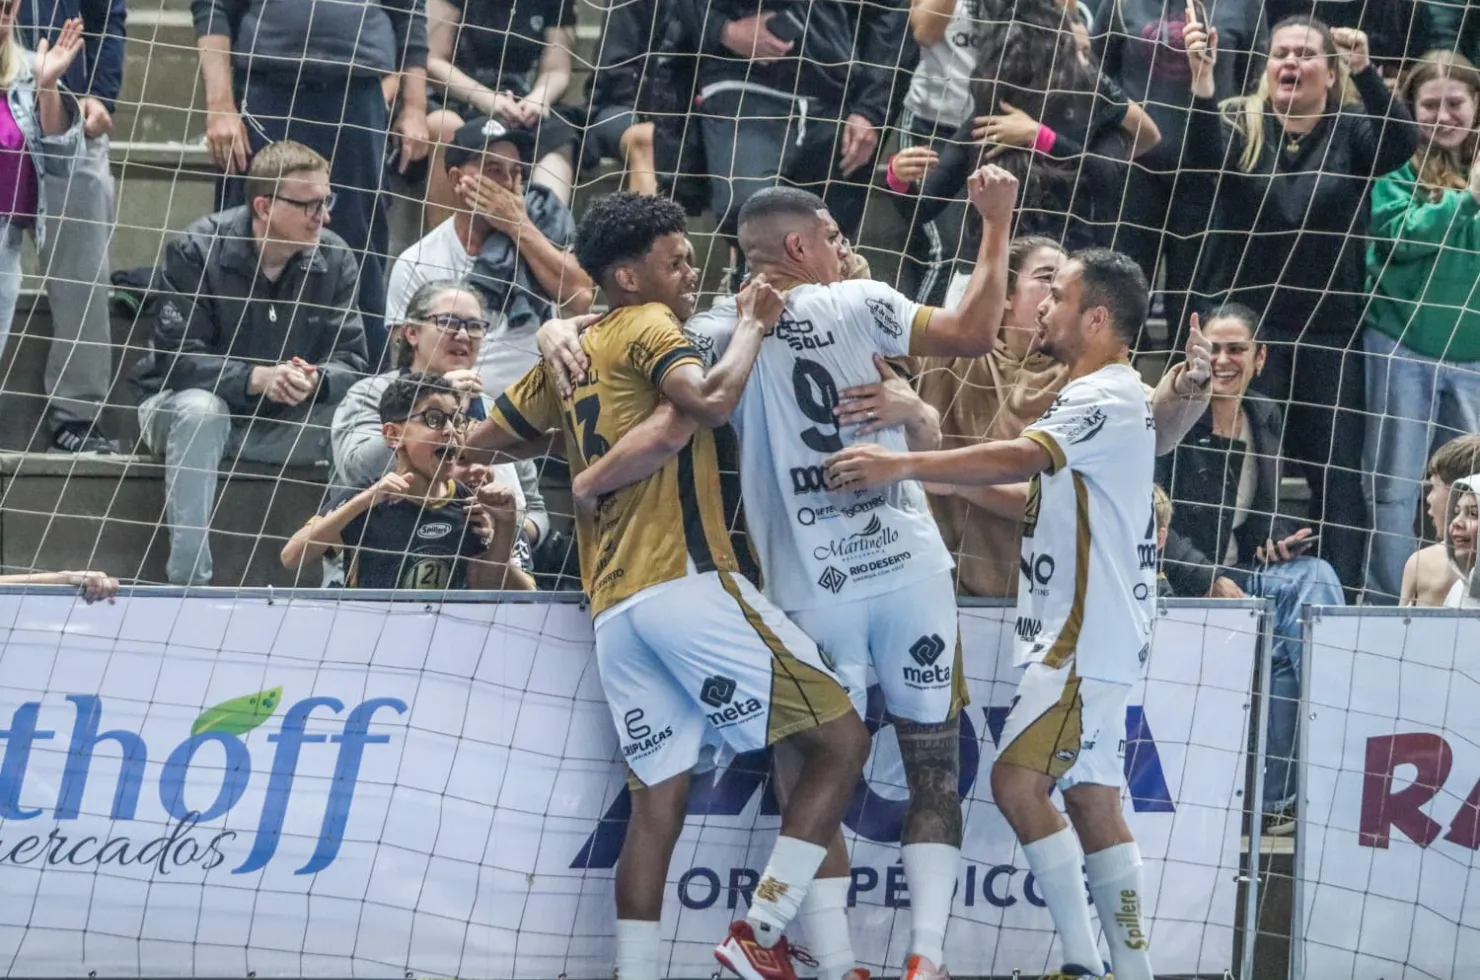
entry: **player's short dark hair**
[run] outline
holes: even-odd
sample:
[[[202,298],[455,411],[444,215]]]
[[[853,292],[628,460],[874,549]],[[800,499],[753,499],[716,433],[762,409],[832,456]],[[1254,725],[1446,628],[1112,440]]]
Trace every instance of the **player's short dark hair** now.
[[[597,199],[589,206],[576,231],[574,252],[580,266],[598,284],[604,283],[612,268],[620,263],[639,259],[647,253],[658,239],[666,235],[687,233],[687,216],[682,206],[666,198],[625,192],[616,192]]]
[[[1252,308],[1244,304],[1236,302],[1226,302],[1216,307],[1201,319],[1204,326],[1218,319],[1234,319],[1244,324],[1249,331],[1251,339],[1258,340],[1262,325],[1260,315]]]
[[[380,419],[382,423],[406,421],[415,411],[417,406],[428,398],[439,395],[448,395],[455,398],[459,397],[458,391],[440,374],[413,372],[393,379],[381,396],[379,407]]]
[[[1145,323],[1149,307],[1149,286],[1145,275],[1134,259],[1123,253],[1103,248],[1090,248],[1074,252],[1070,259],[1081,264],[1081,310],[1097,307],[1106,308],[1117,337],[1127,345],[1135,345]]]
[[[822,198],[811,192],[799,188],[783,186],[775,186],[762,189],[751,195],[741,207],[737,217],[737,228],[742,228],[748,223],[780,216],[792,216],[816,219],[818,211],[827,207]]]

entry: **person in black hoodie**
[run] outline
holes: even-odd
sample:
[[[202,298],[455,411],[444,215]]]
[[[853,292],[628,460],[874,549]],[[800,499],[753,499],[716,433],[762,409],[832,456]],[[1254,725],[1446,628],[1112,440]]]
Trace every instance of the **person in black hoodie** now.
[[[1249,390],[1251,382],[1268,366],[1268,351],[1258,338],[1258,314],[1243,305],[1229,304],[1213,311],[1203,332],[1213,351],[1211,406],[1171,452],[1157,459],[1157,483],[1167,489],[1175,506],[1163,558],[1163,570],[1177,595],[1223,598],[1263,597],[1276,600],[1271,691],[1270,732],[1264,812],[1276,815],[1269,826],[1285,832],[1294,799],[1292,759],[1298,705],[1302,607],[1306,604],[1343,605],[1342,587],[1330,564],[1308,554],[1312,532],[1279,515],[1281,408],[1275,401]]]
[[[696,108],[711,182],[711,207],[719,221],[719,232],[733,240],[739,210],[754,192],[783,180],[823,191],[830,211],[847,236],[856,240],[866,198],[867,176],[894,105],[896,71],[916,53],[909,35],[907,5],[901,0],[763,0],[675,0],[674,9],[698,47]]]
[[[1195,99],[1184,146],[1184,165],[1220,172],[1211,226],[1196,279],[1195,305],[1210,298],[1238,301],[1261,313],[1269,353],[1258,388],[1288,409],[1282,453],[1298,465],[1311,489],[1311,516],[1321,525],[1320,551],[1338,571],[1352,598],[1362,582],[1368,519],[1363,501],[1364,379],[1360,336],[1365,288],[1363,258],[1372,178],[1402,167],[1417,149],[1418,129],[1370,63],[1365,34],[1348,29],[1332,31],[1319,21],[1301,17],[1276,23],[1270,33],[1270,50],[1257,92],[1217,102],[1218,31],[1197,22],[1194,5],[1188,4],[1184,34]],[[1359,102],[1342,105],[1348,79]]]

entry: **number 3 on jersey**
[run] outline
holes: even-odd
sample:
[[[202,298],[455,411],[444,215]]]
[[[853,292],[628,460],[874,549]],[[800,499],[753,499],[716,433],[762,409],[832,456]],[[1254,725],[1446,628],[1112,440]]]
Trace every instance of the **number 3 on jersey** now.
[[[586,464],[591,464],[610,450],[610,442],[598,432],[600,409],[599,399],[597,395],[592,394],[575,401],[569,414],[570,429],[579,435],[581,454]]]
[[[819,425],[802,430],[799,437],[814,452],[831,454],[842,450],[841,427],[834,414],[840,400],[835,380],[823,364],[803,358],[797,358],[793,372],[794,393],[799,410],[808,419]],[[822,430],[822,426],[831,427],[831,432]]]

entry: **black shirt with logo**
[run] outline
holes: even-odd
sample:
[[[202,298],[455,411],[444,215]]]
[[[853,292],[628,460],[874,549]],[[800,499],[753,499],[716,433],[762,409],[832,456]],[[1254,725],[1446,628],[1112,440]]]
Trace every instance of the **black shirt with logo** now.
[[[461,27],[457,33],[453,61],[456,66],[485,86],[497,90],[511,90],[517,97],[527,95],[533,83],[546,42],[545,31],[557,28],[575,28],[576,8],[574,0],[456,0],[462,11]]]
[[[416,501],[392,498],[381,501],[352,519],[341,534],[345,556],[345,582],[348,587],[379,589],[407,589],[458,590],[467,588],[467,560],[484,556],[487,544],[468,523],[466,507],[473,501],[473,491],[456,482],[444,502]],[[327,515],[372,484],[367,484],[347,490],[326,505],[320,515]]]

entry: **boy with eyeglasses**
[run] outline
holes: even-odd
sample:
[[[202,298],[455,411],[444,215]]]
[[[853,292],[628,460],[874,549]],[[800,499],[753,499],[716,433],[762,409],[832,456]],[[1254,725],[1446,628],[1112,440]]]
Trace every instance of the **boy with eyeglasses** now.
[[[468,423],[460,393],[440,375],[412,374],[393,380],[379,402],[384,436],[395,452],[395,467],[379,479],[340,494],[293,535],[280,555],[287,568],[318,560],[331,551],[345,551],[346,586],[359,588],[444,590],[467,589],[534,590],[534,581],[510,560],[517,534],[515,492],[502,484],[485,483],[475,491],[454,478]]]

